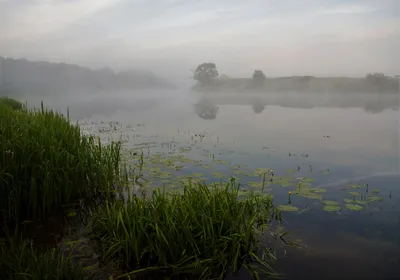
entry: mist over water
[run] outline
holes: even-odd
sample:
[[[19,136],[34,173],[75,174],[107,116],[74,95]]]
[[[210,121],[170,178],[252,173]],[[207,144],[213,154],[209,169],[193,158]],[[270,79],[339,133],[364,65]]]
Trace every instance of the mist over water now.
[[[351,184],[369,185],[378,188],[386,201],[379,212],[373,208],[364,213],[352,213],[337,215],[321,212],[317,202],[296,198],[297,205],[305,205],[312,210],[298,215],[289,213],[285,216],[288,221],[288,227],[306,243],[312,255],[306,255],[300,252],[291,252],[278,263],[282,270],[294,279],[318,277],[322,279],[334,279],[337,270],[344,274],[391,279],[396,268],[396,257],[400,251],[398,236],[394,233],[400,229],[398,215],[399,189],[399,125],[397,96],[377,97],[359,94],[348,98],[344,96],[338,98],[333,94],[318,98],[315,94],[302,98],[293,93],[291,98],[278,93],[252,97],[224,94],[220,96],[216,93],[198,94],[182,89],[174,91],[147,92],[138,94],[113,93],[113,98],[102,95],[89,98],[85,101],[69,103],[71,117],[85,124],[95,133],[97,123],[118,122],[121,128],[111,138],[116,139],[126,134],[141,134],[138,138],[129,138],[124,145],[129,146],[145,142],[158,143],[176,142],[184,146],[189,144],[195,135],[206,135],[201,140],[200,149],[193,152],[193,157],[201,159],[204,152],[209,150],[220,158],[234,164],[246,165],[249,170],[262,167],[284,172],[284,170],[301,168],[297,176],[312,176],[315,180],[314,186],[327,188],[329,193],[323,199],[341,200],[345,194],[340,189]],[[285,188],[273,190],[277,204],[286,202]],[[166,148],[156,144],[151,150],[144,149],[145,153],[168,152]],[[134,126],[135,133],[124,130],[126,123]],[[254,104],[263,104],[263,110],[254,110]],[[313,174],[308,174],[309,166],[313,166]],[[230,172],[219,168],[212,172]],[[332,174],[323,175],[327,169]],[[54,106],[66,105],[55,102]],[[104,140],[110,140],[108,133]]]

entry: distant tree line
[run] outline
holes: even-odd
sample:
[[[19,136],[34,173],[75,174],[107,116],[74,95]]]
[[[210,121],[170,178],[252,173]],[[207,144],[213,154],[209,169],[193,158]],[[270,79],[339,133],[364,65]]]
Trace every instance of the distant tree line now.
[[[4,93],[8,94],[13,92],[34,93],[39,93],[48,92],[52,94],[60,93],[66,91],[72,91],[77,90],[82,91],[123,90],[154,88],[170,88],[173,86],[165,80],[160,78],[153,73],[149,72],[131,70],[123,71],[117,73],[107,67],[99,70],[93,70],[88,68],[70,64],[63,63],[35,62],[24,59],[13,59],[0,57],[0,93]]]
[[[310,84],[313,80],[317,81],[318,86],[321,87],[321,83],[332,88],[333,91],[352,92],[362,91],[375,92],[399,92],[399,86],[400,78],[387,76],[382,73],[370,73],[366,75],[364,79],[360,78],[334,78],[336,77],[319,78],[311,76],[300,76],[286,77],[270,78],[268,79],[262,70],[254,70],[252,77],[248,79],[231,79],[225,75],[220,76],[215,63],[209,62],[198,65],[197,67],[193,72],[193,78],[198,84],[200,86],[209,87],[207,86],[215,87],[222,86],[230,81],[237,81],[246,82],[246,89],[264,89],[269,86],[277,91],[288,91],[292,90],[299,91],[306,91],[310,89]]]

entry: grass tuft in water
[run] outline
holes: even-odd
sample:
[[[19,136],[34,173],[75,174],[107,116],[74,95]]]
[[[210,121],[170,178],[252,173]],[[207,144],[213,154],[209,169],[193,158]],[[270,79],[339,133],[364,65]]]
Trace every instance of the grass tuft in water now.
[[[224,278],[228,270],[236,272],[243,266],[257,279],[259,272],[264,273],[268,276],[277,276],[270,264],[275,260],[275,255],[266,248],[262,248],[259,239],[263,229],[269,226],[269,221],[274,213],[271,197],[249,194],[239,200],[239,188],[233,180],[225,185],[213,184],[209,186],[201,183],[195,184],[190,182],[184,186],[182,194],[170,193],[159,189],[153,192],[151,196],[134,196],[125,203],[120,201],[106,204],[96,210],[88,226],[90,232],[96,242],[98,251],[105,261],[118,260],[120,268],[126,272],[126,277],[132,277],[136,275],[159,275],[166,274],[170,277],[181,275],[190,275],[199,279],[209,279],[215,277]]]
[[[13,221],[35,218],[41,218],[50,212],[73,199],[84,197],[92,198],[98,195],[112,194],[115,187],[114,183],[119,175],[120,149],[120,143],[114,143],[106,147],[102,146],[99,140],[89,136],[82,136],[79,126],[71,124],[68,119],[57,113],[43,109],[43,103],[40,110],[14,110],[9,106],[0,103],[0,220]]]

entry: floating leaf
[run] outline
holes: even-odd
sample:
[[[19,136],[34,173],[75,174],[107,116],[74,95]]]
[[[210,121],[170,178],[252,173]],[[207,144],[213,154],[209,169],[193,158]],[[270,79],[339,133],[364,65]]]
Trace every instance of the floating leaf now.
[[[215,172],[211,173],[213,177],[220,178],[225,178],[226,176],[224,173],[220,172]]]
[[[373,189],[372,192],[372,194],[379,194],[380,190],[378,189]]]
[[[258,176],[264,174],[268,174],[268,170],[270,169],[267,168],[258,168],[254,170],[253,173],[254,176]]]
[[[348,186],[352,188],[359,189],[362,187],[358,184],[349,184]]]
[[[305,183],[310,183],[314,182],[314,178],[306,177],[307,178],[302,178],[301,181]]]
[[[299,211],[299,208],[291,205],[279,205],[277,208],[278,210],[288,212],[294,212]]]
[[[366,200],[372,202],[380,201],[384,199],[383,198],[376,196],[369,196],[371,197],[367,197]]]
[[[326,189],[322,188],[310,188],[310,191],[316,193],[325,193],[326,191]]]
[[[347,204],[345,205],[347,209],[355,211],[359,211],[363,209],[363,207],[359,205],[355,204]]]
[[[258,182],[250,181],[252,182],[248,182],[248,183],[251,187],[260,188],[262,187],[262,182]]]
[[[339,205],[336,201],[326,200],[322,201],[323,204],[328,205],[335,206]]]
[[[352,203],[355,201],[353,199],[345,198],[344,197],[344,202],[348,203]]]
[[[296,187],[300,189],[308,189],[312,186],[311,185],[310,183],[300,181],[297,185]]]
[[[340,211],[341,207],[338,205],[325,205],[322,210],[328,212],[335,212]]]
[[[204,173],[198,172],[194,172],[196,173],[191,173],[191,176],[194,177],[203,177],[204,175]]]
[[[322,195],[321,195],[317,193],[312,192],[306,189],[307,190],[301,190],[301,189],[295,192],[296,195],[297,193],[297,195],[311,199],[315,199],[320,200],[322,199]]]
[[[356,196],[360,196],[362,195],[358,192],[349,192],[350,195]]]
[[[356,200],[355,203],[363,205],[365,205],[369,204],[369,201],[363,200]]]
[[[241,170],[236,170],[235,169],[234,174],[240,175],[244,175],[247,174],[245,171]]]

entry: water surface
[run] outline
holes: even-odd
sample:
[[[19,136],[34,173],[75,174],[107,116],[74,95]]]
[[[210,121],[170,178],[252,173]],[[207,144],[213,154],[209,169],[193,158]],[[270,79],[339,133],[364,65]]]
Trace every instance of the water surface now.
[[[288,205],[288,191],[293,191],[290,205],[298,207],[299,211],[284,214],[285,226],[296,237],[303,241],[310,253],[306,255],[303,251],[287,250],[287,255],[279,261],[278,268],[292,279],[396,279],[400,260],[400,225],[399,124],[398,97],[355,96],[341,97],[326,95],[319,97],[308,96],[306,101],[294,93],[291,98],[278,96],[244,98],[239,96],[231,99],[213,96],[206,97],[183,91],[179,92],[114,93],[70,100],[49,100],[48,104],[52,107],[63,111],[68,105],[71,118],[78,121],[85,132],[98,135],[105,141],[123,139],[125,150],[142,150],[147,158],[156,155],[178,155],[193,160],[180,169],[159,173],[150,185],[179,184],[175,177],[183,177],[195,173],[199,179],[209,182],[222,180],[227,182],[232,175],[249,190],[256,189],[261,180],[256,171],[273,169],[276,176],[284,179],[267,186],[266,191],[274,195],[275,204]],[[300,178],[308,178],[313,188],[323,188],[312,198],[295,194]],[[329,212],[323,211],[324,200],[336,201],[340,207],[339,211]],[[359,205],[362,209],[355,211],[348,208],[348,204]],[[134,164],[127,156],[127,165]],[[284,178],[292,178],[289,184]],[[157,165],[157,158],[152,161]]]

